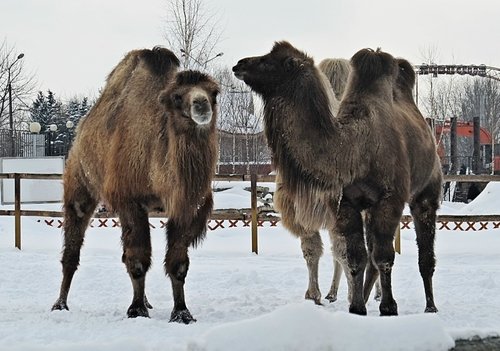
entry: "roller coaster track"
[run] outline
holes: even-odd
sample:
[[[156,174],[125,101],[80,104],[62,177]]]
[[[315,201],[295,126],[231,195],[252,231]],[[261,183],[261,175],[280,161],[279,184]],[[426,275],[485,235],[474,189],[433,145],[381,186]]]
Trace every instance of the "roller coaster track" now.
[[[489,66],[483,64],[479,65],[449,65],[427,64],[423,64],[414,66],[415,70],[418,75],[427,75],[432,74],[434,78],[440,75],[451,75],[455,74],[462,75],[467,75],[483,77],[495,80],[500,82],[500,68]]]

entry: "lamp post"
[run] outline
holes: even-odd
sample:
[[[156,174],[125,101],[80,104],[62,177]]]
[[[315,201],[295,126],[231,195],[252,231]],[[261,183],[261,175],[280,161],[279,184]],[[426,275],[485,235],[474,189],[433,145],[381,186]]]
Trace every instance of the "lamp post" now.
[[[197,59],[194,57],[189,53],[183,49],[181,48],[180,50],[182,54],[183,57],[187,57],[191,59],[197,63],[199,65],[205,69],[208,63],[217,58],[223,56],[223,54],[225,53],[221,52],[217,54],[211,58],[206,60],[202,63]]]
[[[73,137],[72,136],[72,131],[74,127],[74,122],[69,120],[69,121],[66,122],[66,135],[65,152],[65,156],[67,157],[70,149]]]
[[[53,135],[57,130],[58,128],[56,124],[53,124],[49,125],[49,156],[53,156],[54,152],[54,140]]]
[[[39,156],[37,151],[38,149],[39,134],[41,130],[41,126],[40,123],[36,122],[31,122],[29,125],[29,130],[31,134],[32,152],[32,157],[36,157]]]
[[[14,61],[8,68],[8,79],[7,81],[9,105],[9,125],[10,133],[11,145],[10,156],[15,156],[14,130],[13,125],[13,120],[12,99],[12,92],[11,71],[12,67],[21,59],[24,57],[24,53],[20,53]]]

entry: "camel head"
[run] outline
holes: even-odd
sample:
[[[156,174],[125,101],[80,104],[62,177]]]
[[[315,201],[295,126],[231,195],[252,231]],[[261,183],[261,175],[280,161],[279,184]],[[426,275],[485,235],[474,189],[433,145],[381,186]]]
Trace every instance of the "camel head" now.
[[[176,128],[188,129],[194,127],[198,127],[203,128],[215,124],[217,97],[219,90],[219,85],[209,76],[200,72],[188,70],[177,73],[173,81],[166,90],[161,93],[159,97],[160,102],[164,105],[175,122]]]
[[[294,47],[286,41],[276,42],[271,52],[265,55],[245,58],[240,60],[233,68],[233,72],[237,78],[244,81],[253,90],[259,94],[264,95],[271,95],[275,92],[280,90],[279,88],[290,82],[307,69],[314,66],[313,60],[304,53]]]

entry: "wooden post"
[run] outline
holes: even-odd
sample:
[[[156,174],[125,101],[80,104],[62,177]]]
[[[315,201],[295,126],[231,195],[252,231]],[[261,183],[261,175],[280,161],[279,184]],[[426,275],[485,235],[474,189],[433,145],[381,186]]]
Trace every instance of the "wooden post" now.
[[[450,174],[455,175],[456,175],[460,167],[458,164],[458,157],[457,134],[457,117],[451,117],[450,120],[450,161],[451,163]]]
[[[252,234],[252,252],[258,254],[258,242],[257,229],[258,225],[257,220],[257,176],[254,172],[251,175],[251,216],[252,228],[251,226]]]
[[[474,174],[480,174],[482,170],[482,164],[480,154],[480,118],[478,117],[473,117],[473,156],[472,169]]]
[[[401,254],[401,233],[400,226],[399,223],[395,233],[395,239],[394,244],[395,252],[398,252],[396,253]]]
[[[14,176],[14,182],[15,204],[14,208],[15,212],[15,247],[21,250],[21,200],[20,179],[20,174],[16,173]]]

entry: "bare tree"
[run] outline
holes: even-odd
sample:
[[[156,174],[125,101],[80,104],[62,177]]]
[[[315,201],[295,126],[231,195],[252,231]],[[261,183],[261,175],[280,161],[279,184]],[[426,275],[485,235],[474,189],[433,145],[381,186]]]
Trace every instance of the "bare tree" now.
[[[259,163],[266,160],[268,152],[262,132],[262,115],[255,106],[256,104],[253,94],[242,82],[234,78],[232,71],[227,67],[216,72],[215,75],[224,89],[219,98],[220,115],[219,122],[219,129],[224,132],[219,134],[222,136],[226,132],[232,134],[232,143],[231,154],[233,166],[233,174],[235,170],[234,166],[238,162],[243,162],[246,167],[246,172],[250,174],[250,162]],[[221,152],[226,160],[228,157],[229,151],[226,143],[221,143]],[[244,144],[239,142],[243,136]]]
[[[417,91],[418,97],[418,103],[428,117],[432,118],[436,118],[436,113],[435,109],[436,105],[435,100],[434,77],[431,75],[423,77],[418,77],[419,91]],[[423,49],[420,49],[420,53],[423,63],[430,65],[435,64],[438,58],[438,51],[437,46],[429,46]]]
[[[25,118],[28,114],[29,106],[26,102],[33,94],[35,90],[35,80],[34,76],[26,73],[24,66],[23,59],[24,55],[13,46],[9,45],[5,40],[0,45],[0,129],[10,129],[10,120],[12,116],[13,129],[19,129],[20,125],[24,122]]]
[[[217,27],[217,18],[206,9],[202,0],[167,0],[168,6],[165,33],[165,38],[171,50],[183,57],[182,63],[183,69],[193,69],[206,70],[209,63],[218,57],[222,56],[222,53],[214,54],[222,34],[221,30]]]

